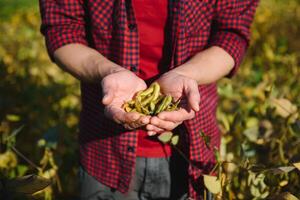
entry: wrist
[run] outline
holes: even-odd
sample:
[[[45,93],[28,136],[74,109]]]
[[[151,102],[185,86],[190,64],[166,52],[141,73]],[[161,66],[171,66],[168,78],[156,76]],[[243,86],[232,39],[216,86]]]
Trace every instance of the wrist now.
[[[102,79],[107,76],[111,74],[116,73],[121,71],[125,71],[126,69],[106,59],[107,60],[102,60],[98,62],[97,63],[97,70],[99,78]]]
[[[197,82],[193,73],[189,73],[192,71],[188,69],[193,69],[193,67],[188,65],[191,65],[189,64],[184,64],[180,66],[171,70],[171,71],[168,72],[170,73],[174,73],[178,76],[181,76],[185,78],[193,80]]]
[[[188,64],[184,64],[182,65],[177,67],[169,71],[169,72],[178,74],[179,75],[187,77],[191,77],[189,75],[189,71],[186,69],[190,68],[186,66]]]

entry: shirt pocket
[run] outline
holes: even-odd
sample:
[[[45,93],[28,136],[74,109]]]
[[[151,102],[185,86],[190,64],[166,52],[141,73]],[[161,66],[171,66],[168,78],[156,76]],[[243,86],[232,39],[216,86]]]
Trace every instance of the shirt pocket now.
[[[191,37],[206,34],[204,35],[209,35],[210,30],[213,17],[214,13],[214,4],[212,0],[186,0],[184,4],[183,10],[184,20],[185,32],[187,37]]]

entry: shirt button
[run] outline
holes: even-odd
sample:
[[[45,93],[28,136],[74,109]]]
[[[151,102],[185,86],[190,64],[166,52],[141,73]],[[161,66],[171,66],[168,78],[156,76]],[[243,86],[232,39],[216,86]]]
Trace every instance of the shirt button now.
[[[128,27],[131,32],[134,32],[135,31],[137,26],[135,25],[137,24],[129,24]]]
[[[134,66],[131,66],[131,71],[133,72],[137,72],[138,70],[137,66],[136,65],[132,65]]]
[[[128,146],[127,149],[127,151],[133,153],[134,151],[134,147],[132,146]]]

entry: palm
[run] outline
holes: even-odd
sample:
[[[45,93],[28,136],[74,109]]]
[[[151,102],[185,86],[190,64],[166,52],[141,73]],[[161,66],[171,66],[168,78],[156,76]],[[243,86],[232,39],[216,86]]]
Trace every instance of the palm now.
[[[119,123],[124,123],[132,120],[128,119],[133,116],[136,118],[133,114],[127,113],[122,109],[122,105],[127,101],[131,100],[138,91],[143,90],[147,88],[147,86],[143,80],[139,78],[130,71],[125,70],[109,75],[102,80],[102,88],[105,95],[109,96],[109,100],[105,100],[104,103],[106,107],[105,110],[107,116],[112,119]]]
[[[169,95],[171,95],[174,99],[175,101],[179,99],[183,99],[185,97],[184,90],[184,81],[181,77],[173,76],[172,77],[168,76],[162,76],[161,78],[157,80],[160,86],[161,86],[161,90],[164,94]]]

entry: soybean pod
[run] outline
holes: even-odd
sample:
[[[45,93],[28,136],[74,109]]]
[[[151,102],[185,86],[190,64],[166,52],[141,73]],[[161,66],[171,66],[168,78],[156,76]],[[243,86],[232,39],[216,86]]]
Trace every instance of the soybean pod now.
[[[154,89],[153,91],[153,95],[151,96],[153,96],[152,101],[154,101],[158,99],[160,92],[160,87],[158,83],[156,82],[155,81],[152,85]]]
[[[155,114],[157,114],[161,112],[166,109],[169,104],[171,103],[172,99],[173,98],[169,95],[168,95],[166,96],[165,96],[161,103],[155,112]]]
[[[145,90],[140,93],[140,96],[146,96],[152,93],[154,89],[154,87],[149,87],[149,88]]]
[[[141,104],[140,100],[141,102],[141,97],[139,96],[137,96],[135,100],[135,107],[137,112],[142,113]]]

